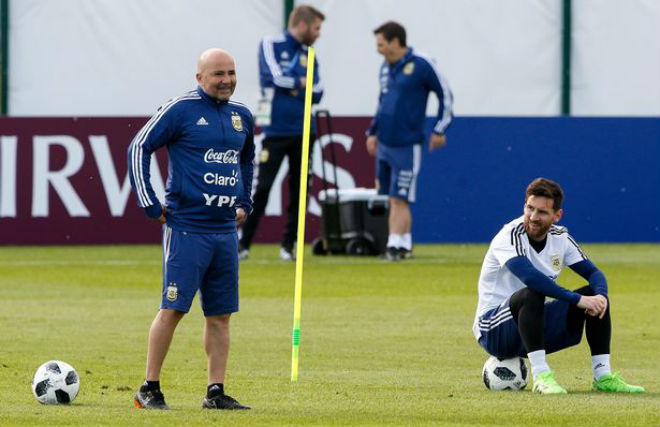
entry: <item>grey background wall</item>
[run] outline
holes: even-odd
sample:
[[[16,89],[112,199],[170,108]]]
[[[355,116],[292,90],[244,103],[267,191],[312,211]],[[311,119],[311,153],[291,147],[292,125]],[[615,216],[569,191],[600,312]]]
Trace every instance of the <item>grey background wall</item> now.
[[[256,61],[259,40],[265,35],[282,31],[284,0],[9,0],[9,114],[16,116],[105,116],[150,115],[158,104],[194,86],[195,60],[200,51],[211,46],[222,46],[236,55],[239,77],[236,98],[254,107],[258,90]],[[555,0],[378,0],[308,0],[328,15],[317,48],[327,91],[322,105],[338,115],[357,116],[371,115],[375,111],[377,88],[376,72],[382,59],[375,51],[372,29],[386,20],[395,19],[407,26],[410,44],[434,57],[454,90],[456,115],[513,115],[552,116],[560,113],[562,1]],[[572,106],[575,115],[660,115],[660,0],[581,0],[573,2]]]

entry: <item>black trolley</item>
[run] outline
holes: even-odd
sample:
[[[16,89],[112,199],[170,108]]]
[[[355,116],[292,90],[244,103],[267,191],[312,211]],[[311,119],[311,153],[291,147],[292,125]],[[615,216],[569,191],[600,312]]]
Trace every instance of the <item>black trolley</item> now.
[[[387,195],[378,195],[375,189],[358,188],[348,189],[339,189],[336,168],[337,163],[333,144],[330,144],[330,162],[332,166],[334,182],[337,188],[329,189],[326,177],[325,162],[325,156],[321,147],[323,189],[319,194],[318,198],[321,206],[321,236],[313,242],[313,251],[314,255],[338,254],[361,255],[379,255],[385,253],[388,231],[388,223],[389,203]],[[326,134],[332,135],[332,119],[328,110],[318,110],[315,115],[317,137],[323,134],[321,125],[325,122]]]

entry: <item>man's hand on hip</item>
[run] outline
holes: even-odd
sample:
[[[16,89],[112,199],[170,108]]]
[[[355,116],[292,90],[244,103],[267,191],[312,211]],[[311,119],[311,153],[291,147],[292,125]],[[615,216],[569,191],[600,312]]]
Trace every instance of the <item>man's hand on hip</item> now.
[[[433,151],[442,147],[446,145],[446,138],[445,134],[442,134],[432,133],[430,138],[429,145],[429,152],[433,152]]]
[[[162,225],[166,223],[166,217],[167,209],[165,205],[161,205],[162,209],[162,213],[161,213],[160,217],[152,219]]]
[[[376,155],[377,149],[377,136],[373,135],[372,136],[368,136],[366,142],[366,148],[369,155],[374,156]]]
[[[241,226],[245,220],[247,216],[246,212],[243,208],[239,207],[237,208],[236,209],[236,223],[237,227]]]

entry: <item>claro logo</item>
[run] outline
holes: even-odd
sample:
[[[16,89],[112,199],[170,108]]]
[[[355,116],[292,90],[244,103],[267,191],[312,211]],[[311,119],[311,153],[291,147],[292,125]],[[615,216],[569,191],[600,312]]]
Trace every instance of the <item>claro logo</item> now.
[[[212,148],[205,152],[204,159],[206,163],[238,164],[239,155],[239,151],[235,150],[227,150],[223,152],[216,151]]]

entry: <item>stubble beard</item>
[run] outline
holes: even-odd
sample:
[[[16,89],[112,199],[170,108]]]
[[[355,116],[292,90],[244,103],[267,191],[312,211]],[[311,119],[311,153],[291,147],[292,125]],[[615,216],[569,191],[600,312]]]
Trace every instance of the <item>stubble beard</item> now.
[[[528,220],[524,222],[524,226],[525,230],[529,237],[535,240],[542,240],[550,229],[551,224],[546,225],[540,222],[533,222]],[[532,224],[537,225],[539,228],[532,229]]]

